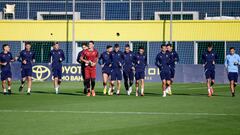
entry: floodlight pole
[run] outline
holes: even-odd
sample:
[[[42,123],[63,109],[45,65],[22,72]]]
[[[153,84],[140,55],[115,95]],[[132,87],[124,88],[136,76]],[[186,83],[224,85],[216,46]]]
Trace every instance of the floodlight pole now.
[[[172,27],[173,13],[173,0],[171,0],[170,3],[170,44],[172,44]]]

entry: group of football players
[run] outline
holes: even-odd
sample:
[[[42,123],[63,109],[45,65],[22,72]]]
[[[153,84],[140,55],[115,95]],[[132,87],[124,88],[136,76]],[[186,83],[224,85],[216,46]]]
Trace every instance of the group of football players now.
[[[131,94],[133,89],[132,88],[135,78],[135,91],[136,96],[144,96],[144,90],[145,68],[147,65],[147,58],[144,53],[145,49],[144,47],[139,47],[138,52],[134,53],[131,49],[130,45],[128,44],[125,45],[125,52],[120,51],[120,47],[118,43],[113,46],[107,44],[106,49],[99,57],[98,51],[94,47],[94,42],[90,40],[89,44],[85,43],[81,44],[83,49],[78,55],[77,60],[81,65],[82,69],[82,73],[84,80],[83,85],[84,83],[84,93],[88,96],[96,96],[94,89],[96,76],[96,66],[98,62],[102,69],[103,90],[103,94],[113,95],[116,90],[116,95],[120,95],[121,83],[122,77],[124,80],[124,84],[127,95]],[[175,73],[175,63],[179,61],[178,55],[172,48],[171,44],[164,45],[161,46],[161,51],[157,55],[155,64],[159,68],[161,72],[160,74],[162,81],[163,97],[166,97],[167,94],[172,95],[171,87]],[[109,83],[109,88],[107,91],[108,81]],[[115,86],[115,81],[116,83],[116,89]]]
[[[120,95],[121,83],[122,77],[124,80],[124,84],[127,95],[131,94],[133,90],[134,78],[135,80],[135,96],[144,96],[144,89],[145,69],[147,65],[147,58],[144,53],[145,49],[144,47],[139,47],[138,52],[132,52],[129,44],[125,44],[125,52],[120,51],[120,47],[119,44],[111,45],[106,45],[106,51],[99,55],[98,51],[94,47],[94,41],[90,41],[87,43],[82,43],[82,51],[78,52],[77,61],[81,66],[81,71],[83,79],[84,93],[88,96],[96,96],[95,89],[96,73],[97,63],[101,66],[102,70],[103,90],[103,95],[114,95],[112,94]],[[26,81],[27,83],[27,95],[31,95],[32,79],[32,68],[35,61],[35,53],[31,50],[31,46],[30,42],[25,42],[25,49],[21,51],[17,57],[13,57],[10,51],[10,47],[7,43],[2,46],[3,51],[0,54],[1,76],[2,86],[4,95],[12,93],[11,88],[11,80],[12,76],[11,67],[11,63],[15,61],[21,62],[21,84],[19,88],[19,92],[22,92]],[[171,44],[162,44],[158,54],[156,55],[155,64],[160,69],[160,77],[162,81],[162,96],[172,95],[171,87],[173,83],[175,72],[175,64],[179,61],[179,57],[176,51],[174,51]],[[62,63],[65,59],[64,52],[59,46],[59,42],[55,42],[53,45],[49,55],[49,63],[52,68],[53,83],[56,94],[59,94],[59,89],[62,79]],[[209,44],[207,51],[202,54],[202,60],[207,81],[208,95],[210,97],[214,94],[213,85],[215,82],[215,65],[218,58],[217,53],[213,51],[213,45]],[[239,55],[235,53],[235,48],[231,47],[230,52],[226,57],[225,64],[228,74],[228,78],[230,82],[230,90],[234,98],[235,95],[235,89],[238,78],[238,67],[240,63],[240,59]]]

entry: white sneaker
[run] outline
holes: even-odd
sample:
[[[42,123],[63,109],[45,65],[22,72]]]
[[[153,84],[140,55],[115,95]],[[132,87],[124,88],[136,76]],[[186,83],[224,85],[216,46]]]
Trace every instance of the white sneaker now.
[[[110,97],[111,93],[111,89],[108,89],[108,94]]]
[[[119,95],[120,95],[120,90],[117,90],[116,94]]]
[[[138,92],[136,90],[136,96],[139,96]]]
[[[132,87],[130,87],[128,91],[129,95],[132,93]]]
[[[167,95],[169,92],[169,87],[168,86],[165,90]]]
[[[59,94],[59,92],[58,88],[55,88],[55,93],[58,94]]]
[[[162,97],[166,97],[166,91],[163,91],[163,93]]]

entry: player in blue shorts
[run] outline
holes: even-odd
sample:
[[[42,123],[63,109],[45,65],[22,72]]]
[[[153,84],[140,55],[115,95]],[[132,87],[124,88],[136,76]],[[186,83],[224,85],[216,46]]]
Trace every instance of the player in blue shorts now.
[[[111,85],[110,89],[108,93],[110,94],[108,95],[113,95],[114,89],[114,84],[116,80],[117,82],[117,90],[116,94],[119,95],[120,95],[121,82],[122,78],[122,69],[124,56],[123,58],[123,53],[124,52],[120,51],[120,47],[119,44],[115,44],[114,46],[114,50],[111,54],[111,62],[112,66],[111,77]]]
[[[212,96],[214,92],[213,87],[214,82],[215,84],[215,67],[216,61],[218,58],[218,57],[215,51],[213,51],[213,47],[211,43],[210,45],[209,43],[207,51],[202,54],[202,61],[204,68],[204,70],[207,82],[208,92],[208,96],[210,97]]]
[[[175,67],[177,66],[175,66],[178,61],[179,63],[179,58],[178,53],[174,50],[173,49],[173,48],[171,44],[167,44],[167,50],[171,55],[172,61],[170,65],[171,77],[171,85],[172,85],[174,80],[175,74]],[[172,95],[172,93],[171,86],[167,86],[166,92],[170,95]]]
[[[32,71],[33,63],[35,63],[35,53],[31,51],[31,46],[30,42],[25,42],[25,49],[21,51],[19,57],[18,56],[18,61],[21,62],[21,77],[22,75],[21,86],[19,88],[19,92],[22,92],[23,90],[23,88],[26,80],[28,83],[27,95],[30,95],[31,91],[32,83]]]
[[[124,55],[123,73],[124,81],[124,85],[128,96],[129,95],[130,95],[132,91],[132,87],[134,78],[134,74],[133,71],[135,70],[134,67],[134,54],[130,49],[130,48],[129,44],[126,44],[125,46],[125,50],[123,55]]]
[[[230,82],[230,90],[233,98],[235,95],[235,87],[237,86],[238,78],[238,74],[239,70],[238,67],[240,64],[240,57],[239,55],[235,53],[235,49],[236,48],[232,47],[230,49],[230,54],[229,54],[226,56],[225,65],[226,68],[228,73],[228,78]]]
[[[144,86],[145,72],[145,68],[147,65],[147,58],[144,54],[144,49],[143,47],[139,47],[139,51],[134,57],[135,71],[136,87],[136,96],[139,96],[139,87],[140,87],[139,83],[141,82],[141,96],[144,96]]]
[[[162,45],[161,46],[161,52],[157,54],[155,61],[155,65],[159,68],[160,72],[160,76],[162,81],[162,85],[163,97],[166,97],[167,92],[166,91],[167,84],[169,86],[171,86],[171,72],[170,65],[173,59],[171,58],[171,54],[168,52],[167,51],[166,45],[164,44]]]
[[[112,49],[113,49],[111,45],[107,45],[106,50],[105,52],[104,52],[100,55],[98,63],[101,65],[102,69],[103,84],[104,88],[103,93],[105,96],[107,93],[107,83],[110,78],[111,72],[111,60],[110,56],[111,58]]]
[[[49,55],[50,60],[50,64],[52,65],[53,78],[54,86],[56,94],[60,93],[59,92],[59,88],[62,80],[62,63],[65,59],[64,53],[62,49],[60,49],[58,42],[57,42],[53,44],[53,50],[50,51],[50,57]]]
[[[11,87],[11,80],[12,76],[11,67],[11,62],[15,61],[15,60],[12,55],[10,51],[10,46],[8,44],[4,44],[2,47],[3,51],[0,53],[0,57],[1,73],[1,77],[3,92],[4,95],[9,94],[9,95],[12,94]],[[8,91],[7,93],[6,86],[6,80],[8,83]]]

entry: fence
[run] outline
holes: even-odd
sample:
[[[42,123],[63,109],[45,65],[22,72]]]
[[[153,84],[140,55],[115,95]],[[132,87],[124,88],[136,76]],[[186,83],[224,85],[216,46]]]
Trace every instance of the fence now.
[[[71,35],[73,40],[71,41],[66,40],[66,41],[60,43],[67,56],[66,63],[70,63],[75,62],[75,56],[73,56],[73,50],[77,50],[75,42],[79,47],[82,41],[75,40],[75,35],[74,22],[72,31],[69,31],[69,22],[73,22],[76,20],[147,20],[169,20],[172,15],[172,20],[224,20],[229,19],[238,20],[240,15],[240,0],[165,0],[44,0],[46,1],[38,0],[0,0],[0,9],[3,9],[8,4],[15,4],[14,14],[7,14],[2,10],[2,15],[1,13],[0,18],[11,20],[14,18],[17,20],[66,20],[66,30],[65,34],[67,38]],[[217,63],[222,64],[227,53],[227,51],[230,46],[235,46],[239,51],[240,42],[240,38],[239,41],[227,41],[223,40],[217,41],[173,41],[175,49],[180,54],[180,64],[201,64],[200,57],[201,53],[205,50],[207,44],[213,43],[215,49],[221,56]],[[135,52],[139,46],[146,46],[147,54],[149,64],[153,64],[156,53],[160,50],[160,45],[166,41],[152,42],[154,41],[119,41],[115,42],[105,41],[96,41],[96,47],[100,52],[104,51],[106,45],[109,44],[119,43],[123,47],[125,43],[130,43]],[[47,41],[34,41],[33,46],[39,57],[38,62],[42,63],[46,62],[46,52],[50,50],[51,42]],[[7,43],[11,44],[14,55],[16,55],[22,48],[23,40],[19,41],[14,41],[0,41],[0,44]],[[172,10],[170,9],[172,4]],[[172,31],[174,31],[173,27]]]

